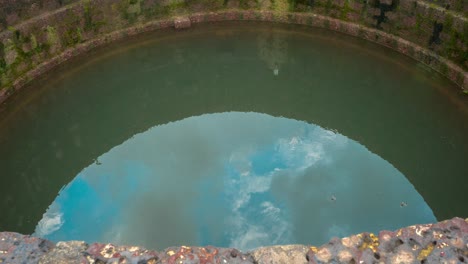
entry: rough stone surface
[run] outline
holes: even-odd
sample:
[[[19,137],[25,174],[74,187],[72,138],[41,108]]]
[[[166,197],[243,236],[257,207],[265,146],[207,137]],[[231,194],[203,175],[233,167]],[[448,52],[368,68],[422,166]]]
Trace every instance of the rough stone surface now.
[[[52,242],[39,238],[32,237],[10,232],[0,233],[0,263],[22,264],[25,263],[38,263],[41,258],[48,253],[54,248],[54,244]]]
[[[42,239],[9,232],[0,233],[0,263],[33,263],[47,264],[52,263],[115,263],[184,264],[199,263],[204,264],[213,263],[256,264],[279,263],[416,263],[468,263],[468,219],[454,218],[434,224],[415,225],[394,231],[382,231],[377,235],[370,233],[363,233],[344,238],[334,238],[328,243],[320,247],[301,245],[288,245],[265,247],[260,248],[244,253],[232,248],[200,247],[181,246],[168,248],[161,252],[146,249],[134,246],[119,246],[111,244],[94,243],[89,245],[84,242],[74,241],[53,243]]]
[[[39,264],[78,264],[86,262],[86,258],[84,254],[88,246],[85,242],[79,241],[71,241],[67,242],[58,242],[54,248],[47,254],[42,257],[39,261]]]
[[[191,27],[191,22],[189,18],[187,17],[179,17],[174,19],[174,27],[177,29],[182,29]]]
[[[252,252],[253,258],[259,263],[288,263],[303,264],[307,263],[306,254],[308,252],[309,248],[303,245],[286,245],[282,246],[278,246],[266,247],[259,248]]]
[[[332,239],[329,243],[319,247],[311,247],[307,254],[308,263],[423,263],[462,263],[468,261],[468,219],[454,218],[455,219],[440,222],[435,224],[428,224],[411,226],[393,232],[389,231],[382,231],[377,235],[370,233],[364,233],[341,239]]]
[[[175,247],[166,249],[161,255],[160,259],[161,263],[187,263],[185,264],[194,263],[223,263],[246,264],[254,263],[254,259],[248,254],[241,253],[241,252],[235,249],[228,248],[202,247],[191,247],[184,246],[180,247]]]

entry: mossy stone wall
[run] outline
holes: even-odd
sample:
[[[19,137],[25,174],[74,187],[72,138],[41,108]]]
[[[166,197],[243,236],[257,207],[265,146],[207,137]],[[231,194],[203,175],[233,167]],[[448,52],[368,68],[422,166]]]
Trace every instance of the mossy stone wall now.
[[[298,24],[307,24],[350,33],[333,27],[334,19],[355,24],[360,27],[357,36],[400,50],[396,38],[387,38],[388,34],[399,37],[417,45],[409,45],[404,53],[430,66],[448,77],[464,89],[468,89],[468,20],[466,16],[468,5],[466,0],[446,0],[434,2],[430,0],[197,0],[22,0],[16,1],[0,0],[0,68],[0,95],[10,92],[19,87],[18,80],[25,84],[31,77],[31,73],[40,65],[56,57],[64,52],[97,39],[104,38],[106,34],[120,30],[144,25],[152,21],[165,20],[179,16],[189,16],[202,12],[217,12],[237,10],[255,12],[257,17],[267,13],[272,15],[273,19],[250,18],[254,20],[271,20],[289,23],[297,23],[294,17],[307,16],[307,20],[313,20],[316,14],[327,18],[322,25],[302,21]],[[428,57],[426,52],[420,52],[419,46],[434,53]],[[236,17],[228,20],[249,20],[248,18]],[[368,34],[369,30],[376,30],[377,33]]]

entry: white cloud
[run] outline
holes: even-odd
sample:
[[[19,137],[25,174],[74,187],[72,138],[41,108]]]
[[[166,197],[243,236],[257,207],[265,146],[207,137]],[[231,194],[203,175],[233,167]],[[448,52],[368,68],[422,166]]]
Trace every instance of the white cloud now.
[[[232,240],[230,247],[238,248],[242,250],[247,250],[255,248],[261,245],[263,245],[271,243],[268,233],[263,230],[262,231],[260,227],[254,225],[250,225],[246,231],[241,233],[236,237]]]
[[[34,235],[36,236],[43,237],[48,235],[60,229],[63,224],[64,224],[63,215],[64,214],[59,211],[53,210],[53,208],[49,208],[52,210],[49,210],[44,214],[42,219],[41,219],[36,227],[36,229]]]
[[[266,192],[270,189],[271,183],[271,177],[262,177],[252,175],[248,177],[242,177],[236,182],[238,183],[236,186],[238,189],[234,191],[238,193],[234,193],[233,211],[236,211],[242,207],[250,201],[251,194],[256,193],[261,193]]]
[[[276,207],[270,202],[266,201],[268,202],[264,202],[260,205],[265,209],[262,210],[262,214],[272,217],[274,217],[276,220],[278,217],[280,212],[281,212],[280,208]]]

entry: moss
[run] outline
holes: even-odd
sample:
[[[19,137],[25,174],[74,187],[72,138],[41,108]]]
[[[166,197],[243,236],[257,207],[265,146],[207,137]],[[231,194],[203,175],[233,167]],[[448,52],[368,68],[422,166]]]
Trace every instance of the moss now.
[[[416,35],[421,35],[422,33],[422,24],[424,20],[423,16],[422,15],[418,13],[417,15],[416,13],[416,22],[414,27],[414,31]]]
[[[14,29],[14,35],[12,40],[9,46],[9,50],[14,49],[16,53],[17,57],[17,59],[30,59],[30,58],[34,52],[34,50],[33,46],[37,44],[37,40],[34,38],[32,38],[28,35],[24,35],[18,30]],[[29,51],[24,51],[22,47],[26,44],[27,45],[29,44],[31,48]]]
[[[164,6],[158,4],[151,8],[144,10],[143,10],[145,17],[151,19],[165,17],[182,13],[184,13],[188,12],[188,4],[184,1],[182,2],[172,2],[171,4]],[[137,18],[137,16],[126,13],[127,9],[124,8],[124,15],[123,13],[124,18],[132,22]],[[217,1],[221,7],[222,1]]]
[[[73,46],[81,42],[82,42],[82,36],[81,29],[78,27],[74,28],[72,28],[67,30],[64,34],[63,36],[64,44],[67,46]]]
[[[458,36],[457,32],[454,30],[452,30],[449,34],[449,40],[445,42],[445,45],[444,45],[446,53],[446,54],[449,58],[451,54],[452,53],[456,51],[456,47]]]
[[[91,5],[90,0],[87,0],[83,2],[83,8],[84,26],[84,30],[87,31],[91,30],[93,28],[92,13],[92,9]]]
[[[22,38],[21,32],[17,29],[11,26],[10,26],[6,29],[9,31],[13,33],[13,40],[16,42],[20,42]]]
[[[273,10],[276,10],[277,6],[277,0],[270,0],[271,6],[270,8]]]
[[[47,32],[47,43],[52,46],[58,43],[59,42],[59,38],[57,32],[57,31],[54,27],[50,26],[47,26],[46,30]]]
[[[352,11],[351,7],[350,6],[349,0],[345,0],[344,3],[343,7],[341,7],[340,18],[342,20],[348,20],[348,13]]]
[[[31,34],[30,38],[31,42],[31,48],[32,50],[36,50],[38,46],[38,43],[36,38],[34,34]]]
[[[244,9],[248,9],[249,7],[249,0],[239,0],[239,4],[240,8]]]
[[[6,72],[6,63],[4,59],[2,58],[0,58],[0,74],[2,74]]]
[[[140,0],[129,0],[128,6],[126,11],[129,16],[137,17],[141,12]]]
[[[468,51],[463,49],[464,48],[459,45],[466,46],[467,42],[462,38],[466,37],[455,30],[451,29],[453,30],[449,33],[449,37],[448,41],[445,41],[443,47],[443,55],[449,59],[460,65],[464,68],[466,69],[466,65],[465,64],[468,60]]]
[[[439,70],[443,75],[447,75],[448,71],[448,67],[446,63],[442,62],[440,62],[439,69]]]
[[[325,13],[328,14],[329,14],[333,7],[333,3],[332,0],[327,0],[326,4],[325,5]]]
[[[18,50],[16,45],[14,41],[10,39],[8,39],[5,44],[4,47],[4,51],[6,56],[5,60],[7,64],[7,68],[10,68],[19,55],[17,51]],[[9,57],[9,59],[7,60],[7,57]],[[11,61],[12,60],[13,58],[13,61]],[[8,60],[10,60],[9,62]],[[11,65],[8,65],[9,64]]]
[[[463,11],[464,6],[464,2],[462,2],[467,0],[458,0],[456,1],[455,2],[453,8],[453,10],[460,12]]]
[[[443,25],[444,28],[442,29],[447,32],[453,31],[452,30],[453,22],[453,18],[450,14],[446,13],[445,18]]]
[[[408,13],[408,15],[412,17],[414,16],[417,9],[417,1],[414,1],[411,5],[409,10],[406,12],[403,13]]]
[[[362,7],[360,15],[360,19],[362,23],[364,22],[367,16],[368,12],[368,1],[364,1]]]
[[[0,41],[0,58],[4,58],[3,57],[5,53],[4,52],[4,46],[3,42]]]
[[[468,21],[465,21],[464,25],[463,26],[463,41],[466,47],[468,47]]]
[[[83,11],[84,25],[83,30],[86,31],[92,31],[97,32],[100,28],[106,24],[106,22],[104,21],[94,21],[93,17],[97,11],[95,9],[93,5],[90,0],[85,0],[83,3]],[[72,21],[77,19],[75,16],[71,15],[69,19],[69,23],[65,23],[67,24],[67,26],[75,22]]]
[[[429,3],[429,7],[432,9],[436,9],[440,7],[434,3]]]
[[[290,7],[290,4],[288,0],[274,0],[272,3],[272,8],[274,11],[281,12],[285,12],[289,11]]]
[[[227,1],[221,0],[203,0],[202,3],[206,6],[206,10],[218,10],[222,8],[223,8],[225,1],[227,5]],[[259,6],[260,4],[258,0],[255,0],[256,4]],[[187,6],[188,7],[185,3],[184,8]]]
[[[310,4],[309,0],[288,0],[289,4],[289,10],[292,11],[305,11],[310,10],[311,6],[311,2]],[[302,8],[302,9],[300,8],[301,6]],[[308,8],[303,8],[306,7]]]
[[[434,248],[434,247],[433,243],[429,243],[426,247],[422,249],[418,255],[417,259],[420,261],[424,260],[425,259],[431,254]]]

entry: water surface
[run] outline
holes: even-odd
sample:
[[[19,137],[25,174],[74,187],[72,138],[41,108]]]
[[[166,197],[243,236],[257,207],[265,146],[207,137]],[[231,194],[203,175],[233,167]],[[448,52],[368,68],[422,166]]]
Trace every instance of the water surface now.
[[[323,243],[331,237],[366,231],[375,231],[459,216],[467,217],[465,189],[468,183],[466,160],[468,156],[468,102],[450,82],[412,60],[382,47],[343,35],[315,29],[258,24],[227,24],[197,26],[187,31],[156,33],[101,49],[63,67],[12,98],[0,111],[0,165],[1,169],[0,230],[39,234],[52,239],[79,239],[134,244],[160,249],[169,245],[192,244],[210,244],[246,248],[275,243]]]
[[[60,193],[36,228],[36,235],[59,241],[75,236],[90,241],[113,241],[119,243],[143,244],[153,248],[164,248],[177,244],[202,245],[212,244],[246,250],[273,244],[304,243],[322,244],[335,236],[345,236],[364,230],[394,229],[417,222],[436,221],[432,211],[405,177],[390,164],[358,143],[334,132],[302,122],[255,113],[231,113],[203,115],[152,128],[135,136],[101,156],[95,163],[86,168]]]

